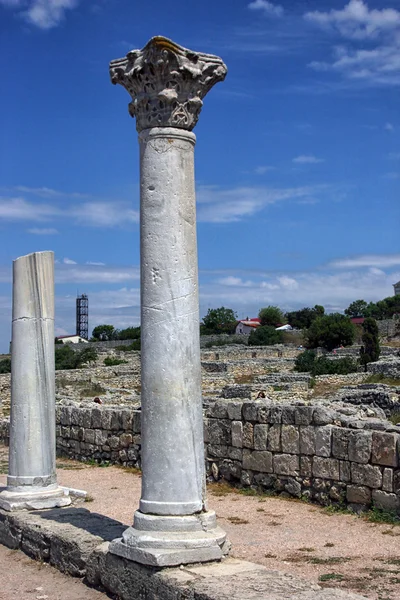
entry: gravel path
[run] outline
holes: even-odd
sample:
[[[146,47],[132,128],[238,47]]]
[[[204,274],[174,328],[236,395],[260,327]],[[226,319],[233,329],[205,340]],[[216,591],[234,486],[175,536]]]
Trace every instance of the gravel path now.
[[[263,564],[270,569],[276,569],[310,579],[323,585],[356,591],[373,600],[400,600],[400,526],[370,523],[359,517],[347,514],[330,513],[318,506],[287,499],[244,495],[232,490],[226,485],[209,485],[209,507],[216,510],[220,525],[226,530],[233,545],[232,556]],[[115,467],[95,467],[61,459],[58,462],[58,479],[61,484],[86,490],[90,496],[85,508],[108,516],[130,525],[140,497],[141,477],[137,472]],[[0,475],[0,486],[5,484],[5,476]]]

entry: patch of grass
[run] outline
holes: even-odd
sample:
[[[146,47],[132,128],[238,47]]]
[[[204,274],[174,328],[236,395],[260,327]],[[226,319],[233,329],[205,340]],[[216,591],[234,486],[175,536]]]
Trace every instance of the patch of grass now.
[[[342,581],[344,576],[342,574],[338,573],[328,573],[319,576],[319,580],[320,582],[333,581]]]
[[[272,521],[267,523],[268,526],[279,526],[283,524],[281,522],[273,521]]]
[[[397,531],[393,528],[381,532],[383,536],[384,535],[395,536],[400,536],[400,531]]]
[[[388,377],[383,374],[371,374],[366,378],[365,383],[382,383],[391,386],[400,386],[400,379],[396,378]]]
[[[258,507],[257,512],[264,512],[266,511],[262,508],[259,508]]]
[[[129,362],[125,360],[113,357],[106,357],[103,362],[105,366],[116,366],[122,364],[126,364]]]
[[[88,493],[85,497],[84,501],[85,503],[89,503],[94,501],[94,497],[89,494]]]
[[[136,467],[120,465],[116,464],[115,466],[119,469],[120,469],[126,473],[137,475],[141,475],[142,473],[140,469]]]
[[[224,496],[226,496],[235,492],[236,490],[230,485],[226,482],[210,483],[208,486],[209,491],[215,496],[219,497]]]
[[[6,461],[0,460],[0,474],[7,474],[8,472],[8,462]]]
[[[254,381],[254,375],[250,374],[241,374],[243,375],[238,375],[234,377],[234,383],[239,384],[244,384],[253,383]]]
[[[364,516],[369,522],[378,523],[386,523],[394,525],[400,525],[400,517],[394,512],[389,511],[385,511],[374,506],[373,506],[371,510],[367,512]]]
[[[310,563],[313,564],[318,564],[322,565],[327,564],[338,564],[346,562],[353,560],[349,557],[332,557],[322,558],[316,557],[312,557],[306,560]]]
[[[333,547],[336,545],[330,542],[327,543],[323,546],[326,547]]]
[[[231,517],[227,517],[227,520],[233,524],[239,525],[244,524],[248,524],[249,522],[249,521],[240,517],[233,516]]]
[[[276,559],[277,557],[276,555],[269,553],[268,553],[264,555],[265,558]]]
[[[400,412],[395,412],[389,417],[389,421],[393,424],[396,425],[400,424]]]
[[[302,552],[306,552],[310,553],[311,552],[315,552],[315,548],[309,547],[302,547],[298,549],[298,550]]]

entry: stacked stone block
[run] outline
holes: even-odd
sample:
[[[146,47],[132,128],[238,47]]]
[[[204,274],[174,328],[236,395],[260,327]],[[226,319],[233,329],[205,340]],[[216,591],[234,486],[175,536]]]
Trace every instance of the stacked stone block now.
[[[208,408],[206,414],[206,433],[208,473],[245,486],[251,486],[312,500],[324,505],[335,504],[347,504],[355,510],[365,509],[373,504],[385,510],[400,512],[400,476],[399,463],[400,429],[386,421],[350,419],[322,405],[310,406],[275,405],[261,402],[238,400],[220,400]]]
[[[140,458],[141,444],[140,410],[98,407],[94,408],[84,408],[69,405],[67,406],[58,406],[56,412],[56,420],[57,454],[63,456],[82,461],[94,460],[99,463],[106,462],[132,467],[140,467],[141,462]]]

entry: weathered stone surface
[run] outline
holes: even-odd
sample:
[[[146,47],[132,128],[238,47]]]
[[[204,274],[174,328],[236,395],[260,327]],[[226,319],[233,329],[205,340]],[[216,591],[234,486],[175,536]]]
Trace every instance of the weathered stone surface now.
[[[314,410],[313,417],[313,421],[315,425],[323,425],[332,424],[334,420],[335,415],[334,411],[326,407],[321,406],[317,406]]]
[[[299,476],[299,457],[295,455],[285,454],[278,455],[273,455],[273,472],[280,475],[284,475]]]
[[[260,404],[259,402],[254,401],[252,402],[244,402],[243,404],[242,411],[243,419],[246,421],[257,422],[258,418],[258,411]]]
[[[302,426],[299,428],[300,434],[300,454],[309,455],[315,455],[316,432],[316,428],[311,426]]]
[[[312,475],[312,458],[308,456],[300,456],[300,475],[304,477],[311,477]]]
[[[265,424],[256,424],[254,427],[254,450],[266,450],[267,448],[268,430],[269,426]]]
[[[246,448],[254,448],[254,431],[253,424],[248,422],[243,424],[243,447]]]
[[[281,430],[281,440],[282,452],[292,454],[299,454],[299,430],[297,426],[283,424]]]
[[[380,432],[373,432],[372,437],[372,462],[376,464],[388,466],[397,467],[398,463],[398,456],[397,445],[399,440],[399,436],[395,434]]]
[[[372,498],[373,502],[376,507],[385,511],[390,512],[398,513],[400,509],[400,498],[396,494],[392,493],[388,493],[384,491],[380,490],[372,490]]]
[[[230,445],[231,439],[231,420],[215,419],[210,419],[208,426],[208,432],[209,440],[212,445]]]
[[[239,401],[229,401],[227,406],[228,418],[233,421],[240,421],[242,418],[242,410],[243,402]]]
[[[393,470],[389,468],[385,468],[383,472],[383,476],[382,487],[383,491],[391,493],[392,491],[393,493]]]
[[[245,449],[243,452],[243,469],[248,470],[255,471],[265,473],[272,473],[272,453],[267,451],[252,451]]]
[[[267,449],[276,452],[281,452],[281,425],[277,424],[272,424],[269,428],[268,434]]]
[[[295,410],[295,424],[298,425],[302,425],[306,426],[311,424],[312,422],[313,417],[314,407],[306,406],[302,406],[304,407],[296,407]]]
[[[346,496],[348,503],[363,504],[367,505],[371,503],[371,489],[364,486],[360,486],[348,485],[347,487]]]
[[[295,422],[295,411],[294,407],[290,406],[283,406],[282,409],[282,423],[287,425],[288,424],[294,424]]]
[[[339,470],[339,463],[338,459],[326,458],[315,456],[313,460],[313,476],[319,478],[339,480],[340,479]]]
[[[241,421],[232,421],[231,428],[232,442],[232,446],[238,448],[242,448],[243,446],[243,425]]]
[[[348,452],[349,460],[355,462],[363,464],[367,464],[369,461],[371,456],[372,440],[372,432],[361,431],[359,432],[351,432],[349,437]]]
[[[327,457],[331,457],[331,449],[332,427],[329,425],[325,426],[317,427],[315,429],[315,452],[317,456]]]
[[[339,466],[340,480],[343,482],[350,482],[351,480],[351,463],[348,461],[339,461]]]
[[[367,486],[371,488],[380,488],[382,485],[382,473],[380,468],[376,466],[359,464],[357,463],[351,463],[351,474],[352,482],[358,485],[362,485]]]
[[[335,458],[349,460],[348,451],[349,438],[351,432],[347,429],[344,428],[334,427],[332,433],[332,453]]]

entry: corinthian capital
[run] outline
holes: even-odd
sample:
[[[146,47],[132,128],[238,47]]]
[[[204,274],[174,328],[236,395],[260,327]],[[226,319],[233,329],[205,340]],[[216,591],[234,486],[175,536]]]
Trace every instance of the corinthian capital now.
[[[136,117],[138,131],[153,127],[173,127],[192,130],[196,124],[203,104],[202,100],[215,83],[224,80],[228,69],[222,59],[216,56],[192,51],[184,48],[164,37],[158,36],[152,38],[143,49],[130,51],[124,58],[111,61],[110,66],[111,81],[115,84],[121,84],[131,95],[132,101],[129,105],[129,111],[132,117]]]

